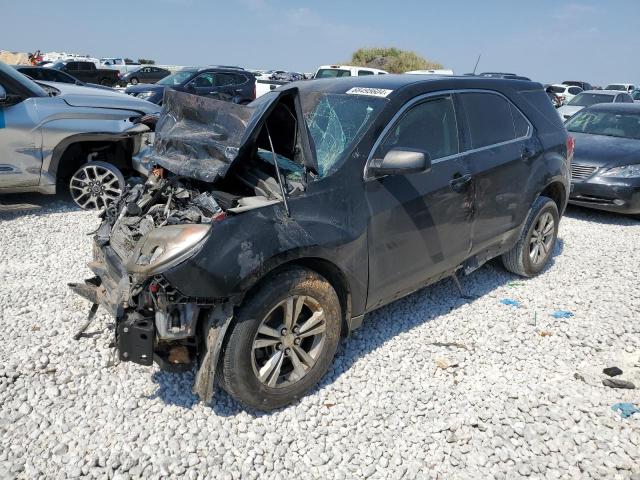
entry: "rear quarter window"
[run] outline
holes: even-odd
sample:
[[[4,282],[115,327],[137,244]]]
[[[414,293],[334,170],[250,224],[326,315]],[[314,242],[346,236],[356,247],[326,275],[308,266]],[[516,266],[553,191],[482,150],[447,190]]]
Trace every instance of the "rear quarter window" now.
[[[510,103],[499,95],[488,93],[462,93],[460,98],[467,117],[472,149],[477,149],[515,139],[515,132]]]
[[[546,93],[543,89],[537,89],[533,90],[519,91],[520,96],[524,101],[527,107],[534,110],[540,115],[535,118],[543,117],[549,125],[554,128],[564,129],[564,125],[561,119]],[[538,129],[542,126],[540,124],[534,123]],[[527,112],[526,107],[523,111]],[[531,115],[527,115],[531,119]]]

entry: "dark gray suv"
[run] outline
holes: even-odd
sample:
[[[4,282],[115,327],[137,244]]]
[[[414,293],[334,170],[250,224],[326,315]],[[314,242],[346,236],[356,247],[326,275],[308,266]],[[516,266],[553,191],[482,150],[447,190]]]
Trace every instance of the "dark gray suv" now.
[[[116,319],[116,342],[120,359],[175,370],[197,368],[195,391],[204,399],[210,400],[216,380],[238,401],[260,409],[278,408],[305,394],[327,371],[341,336],[360,326],[365,314],[442,278],[472,272],[490,259],[501,256],[506,269],[528,278],[541,272],[551,257],[568,195],[573,144],[540,84],[518,80],[402,75],[383,75],[294,83],[265,95],[246,107],[168,91],[149,162],[156,166],[147,183],[126,191],[118,204],[106,211],[95,238],[94,261],[90,265],[96,276],[72,288],[97,306],[103,305]]]

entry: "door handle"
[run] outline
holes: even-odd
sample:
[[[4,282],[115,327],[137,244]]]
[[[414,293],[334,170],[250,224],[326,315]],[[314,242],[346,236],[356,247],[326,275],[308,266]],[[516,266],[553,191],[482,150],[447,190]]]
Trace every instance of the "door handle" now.
[[[454,191],[459,193],[464,191],[468,186],[471,183],[472,177],[470,174],[461,175],[459,174],[455,174],[453,179],[449,182],[450,188]]]

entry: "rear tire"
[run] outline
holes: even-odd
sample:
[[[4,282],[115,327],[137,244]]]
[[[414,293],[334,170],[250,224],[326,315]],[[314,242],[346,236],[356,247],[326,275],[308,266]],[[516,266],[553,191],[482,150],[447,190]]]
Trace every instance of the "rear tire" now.
[[[556,203],[548,197],[541,196],[536,199],[531,209],[520,237],[515,246],[509,251],[502,255],[502,261],[505,268],[511,272],[524,277],[533,277],[541,272],[551,257],[557,239],[559,220],[559,215]]]
[[[218,377],[223,388],[235,399],[244,404],[260,410],[271,410],[284,406],[301,397],[318,383],[331,364],[340,338],[341,320],[340,302],[334,289],[322,276],[310,270],[296,267],[275,274],[254,292],[239,309],[222,352]]]

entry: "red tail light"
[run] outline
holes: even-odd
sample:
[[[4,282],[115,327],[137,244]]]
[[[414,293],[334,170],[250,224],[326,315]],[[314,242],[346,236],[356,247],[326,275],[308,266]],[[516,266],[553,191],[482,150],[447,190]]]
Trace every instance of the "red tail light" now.
[[[567,151],[567,157],[570,161],[573,157],[575,146],[575,140],[572,136],[568,136],[566,143]]]

